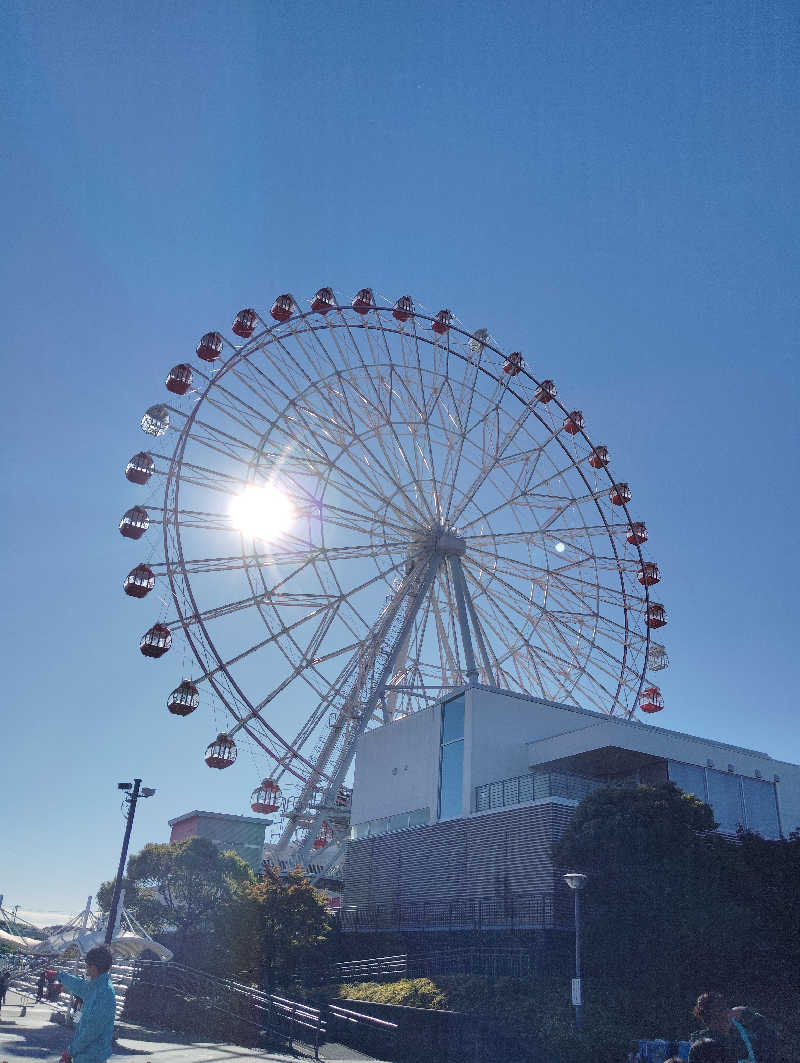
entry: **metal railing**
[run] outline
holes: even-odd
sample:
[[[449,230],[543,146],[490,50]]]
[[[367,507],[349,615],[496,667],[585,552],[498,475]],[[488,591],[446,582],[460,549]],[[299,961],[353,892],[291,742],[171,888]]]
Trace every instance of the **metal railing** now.
[[[475,811],[478,812],[507,807],[522,803],[557,798],[578,803],[590,793],[609,784],[604,781],[581,776],[550,772],[533,772],[481,785],[475,788]]]
[[[391,956],[375,957],[367,959],[346,961],[334,964],[326,976],[329,980],[340,983],[355,981],[370,981],[383,978],[402,978],[406,976],[408,958],[406,954]]]
[[[224,1014],[231,1033],[243,1028],[248,1034],[248,1040],[257,1040],[262,1034],[286,1045],[290,1051],[295,1040],[314,1045],[315,1054],[325,1037],[326,1025],[321,1010],[305,1003],[265,992],[231,979],[223,979],[174,963],[138,962],[134,968],[131,989],[145,986],[158,990],[159,1012],[165,995],[189,1000],[203,1012],[212,1010]],[[129,997],[135,996],[129,989]]]
[[[479,975],[490,979],[503,977],[530,978],[533,972],[533,958],[530,948],[501,948],[475,945],[456,948],[447,948],[425,953],[392,955],[353,960],[337,963],[324,971],[309,971],[305,977],[306,984],[321,984],[325,982],[337,984],[368,981],[381,981],[442,975]]]

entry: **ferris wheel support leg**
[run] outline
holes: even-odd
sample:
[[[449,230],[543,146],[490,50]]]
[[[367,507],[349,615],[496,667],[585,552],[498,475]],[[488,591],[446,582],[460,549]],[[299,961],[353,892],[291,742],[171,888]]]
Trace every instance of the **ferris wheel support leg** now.
[[[442,554],[434,553],[428,561],[426,571],[418,588],[409,595],[410,600],[403,621],[389,649],[378,679],[364,703],[352,732],[330,778],[323,804],[328,805],[332,803],[354,757],[359,740],[366,729],[380,699],[384,695],[387,683],[391,679],[400,650],[435,577],[442,559]],[[325,815],[321,810],[316,815],[298,852],[298,859],[304,863]]]
[[[450,560],[457,562],[460,571],[462,588],[473,629],[478,643],[479,650],[486,674],[492,685],[500,686],[495,674],[487,648],[482,628],[470,592],[463,575],[463,569],[457,557]]]
[[[454,554],[449,557],[449,561],[455,593],[458,617],[466,663],[466,678],[469,686],[476,686],[478,679],[478,670],[476,665],[471,635],[469,627],[465,597],[465,583],[462,568],[458,556]]]

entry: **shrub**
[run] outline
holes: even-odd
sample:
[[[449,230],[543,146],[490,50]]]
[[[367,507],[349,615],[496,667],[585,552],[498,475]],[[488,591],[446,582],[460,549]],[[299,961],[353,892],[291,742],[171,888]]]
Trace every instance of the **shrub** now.
[[[402,979],[395,982],[383,983],[367,982],[343,985],[339,987],[339,996],[346,999],[359,1000],[383,1004],[437,1010],[446,1007],[444,995],[430,978],[417,978],[415,979]]]

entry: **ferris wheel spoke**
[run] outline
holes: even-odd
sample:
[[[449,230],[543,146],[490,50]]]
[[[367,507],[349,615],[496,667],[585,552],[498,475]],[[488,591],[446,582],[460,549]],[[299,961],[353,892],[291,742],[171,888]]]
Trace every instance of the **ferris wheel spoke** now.
[[[433,406],[429,404],[429,398],[426,392],[420,347],[420,340],[417,329],[417,318],[413,317],[413,334],[414,356],[417,383],[419,388],[419,402],[425,447],[421,452],[422,459],[428,470],[432,484],[433,500],[432,512],[439,518],[441,510],[441,503],[438,479],[434,459],[430,431],[430,412]]]
[[[555,481],[561,479],[569,473],[579,469],[582,465],[586,464],[591,456],[593,451],[589,449],[584,454],[577,457],[567,465],[556,469],[549,475],[533,484],[529,482],[525,485],[525,492],[531,494],[536,494],[543,488],[547,487]],[[603,493],[607,493],[610,485],[606,485],[601,489]],[[595,477],[597,480],[597,473]]]
[[[259,641],[238,654],[223,661],[219,660],[213,667],[205,672],[199,677],[198,681],[206,680],[220,673],[228,673],[231,668],[239,664],[253,654],[262,650],[268,646],[274,644],[280,637],[298,629],[299,627],[323,613],[325,609],[321,608],[288,624],[283,625],[280,630],[273,632],[266,638]]]
[[[323,519],[326,524],[330,524],[367,535],[369,535],[375,522],[376,514],[359,512],[325,501],[322,507]],[[407,524],[401,524],[383,517],[382,524],[393,533],[406,536],[407,542],[408,528]],[[406,517],[401,512],[401,517]]]
[[[265,420],[269,420],[269,410],[256,408],[241,396],[219,383],[215,389],[214,393],[209,392],[205,398],[209,406],[257,438],[262,435]],[[240,375],[233,366],[229,371],[235,378],[244,383]]]
[[[594,672],[588,669],[589,656],[584,656],[582,663],[577,657],[573,657],[572,662],[553,652],[553,651],[543,639],[537,652],[552,655],[555,661],[563,662],[563,667],[569,672],[570,680],[569,688],[573,689],[580,680],[589,680],[602,690],[606,700],[610,698],[614,700],[615,696],[607,686],[599,680],[594,673],[599,672],[611,680],[612,684],[616,683],[618,678],[618,672],[606,667],[602,661],[596,660],[594,664]]]
[[[573,636],[578,642],[587,644],[587,653],[595,653],[594,666],[596,670],[607,670],[609,675],[618,677],[620,673],[620,668],[623,663],[618,656],[610,652],[606,645],[599,642],[596,631],[591,637],[571,624],[569,620],[574,618],[549,610],[543,615],[553,630],[562,634],[568,645],[567,634]],[[613,645],[619,645],[618,641],[614,640]]]
[[[358,476],[344,468],[341,459],[343,454],[347,454],[350,461],[355,461],[351,449],[355,441],[349,439],[347,449],[339,453],[335,459],[330,457],[324,449],[316,451],[311,450],[304,444],[304,454],[311,458],[319,476],[323,469],[327,477],[342,490],[356,490],[356,495],[350,498],[354,501],[360,501],[365,487],[376,499],[385,500],[385,487],[371,470],[369,465],[362,462],[357,463]],[[374,454],[370,455],[378,471],[397,484],[399,494],[410,504],[410,500],[401,489],[396,472],[394,474],[375,458]],[[396,504],[389,501],[388,504],[396,513],[405,515]]]
[[[540,522],[536,531],[540,535],[550,530],[555,523],[571,508],[577,508],[590,502],[597,502],[608,494],[609,489],[605,488],[579,497],[549,496],[538,495],[530,496],[525,492],[518,492],[503,501],[491,509],[461,526],[460,531],[462,535],[481,520],[485,520],[513,504],[523,504],[530,510],[534,510],[538,507],[554,511],[544,522]]]
[[[172,630],[194,624],[202,624],[260,605],[267,605],[276,602],[286,607],[296,607],[313,609],[310,617],[318,615],[320,609],[329,609],[337,600],[330,595],[320,594],[296,595],[266,592],[233,602],[214,607],[198,612],[183,612],[179,619],[169,622],[165,625]]]
[[[630,627],[598,612],[596,616],[596,626],[603,633],[617,642],[626,642],[632,640],[636,644],[646,641],[646,637],[640,634]],[[551,614],[562,618],[566,621],[579,619],[581,615],[567,609],[552,610]]]
[[[457,524],[466,507],[495,470],[516,436],[530,416],[535,412],[532,404],[527,404],[508,428],[501,440],[499,429],[499,405],[495,407],[498,417],[497,439],[493,450],[489,455],[489,459],[480,470],[476,478],[466,491],[459,507],[452,518],[452,524]]]
[[[534,564],[526,559],[516,559],[496,554],[492,551],[477,549],[474,553],[486,556],[488,564],[495,565],[492,570],[517,579],[528,580],[537,585],[550,587],[556,584],[566,593],[584,602],[586,594],[599,603],[626,608],[633,604],[644,604],[645,598],[624,589],[606,585],[571,575],[558,568],[545,568]]]
[[[494,589],[493,599],[504,601],[506,605],[518,613],[523,621],[529,623],[534,622],[530,609],[535,609],[539,615],[536,627],[538,632],[542,618],[551,624],[567,649],[569,644],[560,628],[568,628],[576,637],[586,641],[591,649],[609,656],[619,665],[619,661],[598,644],[596,637],[590,638],[567,622],[563,613],[556,614],[550,609],[540,605],[532,598],[525,595],[510,583],[498,576],[492,571],[490,575],[499,582],[505,593]],[[570,620],[585,621],[590,618],[592,625],[595,629],[600,618],[594,611],[569,614]],[[465,571],[476,584],[480,585],[466,565]],[[486,589],[481,587],[482,592]]]
[[[380,331],[387,359],[390,365],[389,390],[390,399],[388,414],[388,419],[392,426],[394,437],[398,448],[404,458],[404,462],[411,472],[410,462],[401,443],[394,426],[392,411],[393,400],[398,397],[401,389],[403,395],[405,408],[401,410],[405,423],[409,425],[415,422],[426,421],[424,410],[420,410],[414,399],[413,392],[409,382],[392,362],[391,350],[382,319],[379,318]],[[405,355],[406,349],[404,329],[401,333],[401,349],[403,353],[403,364],[407,367]],[[429,516],[433,519],[434,515],[423,494],[421,498]],[[419,471],[417,463],[417,447],[411,447],[414,454],[414,465],[418,477]],[[431,464],[433,468],[432,449],[429,445]],[[395,390],[395,382],[397,382],[398,391]]]
[[[449,527],[455,523],[451,518],[451,510],[458,469],[460,465],[464,451],[464,446],[468,436],[466,426],[471,415],[477,379],[477,370],[473,376],[472,386],[465,395],[465,379],[462,377],[460,397],[457,399],[453,391],[451,383],[448,379],[448,388],[450,392],[457,421],[458,434],[457,445],[453,450],[448,452],[448,460],[442,473],[443,484],[449,483],[450,487],[444,507],[444,521]],[[462,417],[460,412],[465,402],[466,406]],[[452,462],[449,460],[452,455]]]
[[[167,562],[153,562],[150,566],[155,574],[166,573],[169,568],[176,573],[182,569],[189,573],[195,574],[293,564],[301,564],[309,560],[313,562],[320,560],[332,561],[375,558],[384,552],[367,543],[353,546],[329,547],[322,547],[307,543],[294,550],[284,550],[244,555],[240,554],[208,558],[194,558],[186,559],[180,564],[171,565]],[[387,548],[403,549],[407,545],[404,539],[386,544]]]
[[[643,606],[646,601],[644,597],[631,592],[623,587],[618,588],[568,575],[551,570],[549,574],[550,586],[556,585],[569,595],[584,601],[589,597],[599,604],[625,609],[629,609],[635,606]]]
[[[551,540],[554,546],[561,541],[570,545],[570,549],[578,549],[573,545],[574,541],[585,537],[590,540],[596,537],[606,539],[612,534],[624,534],[627,530],[627,524],[589,525],[573,527],[560,527],[556,530],[535,528],[503,533],[504,532],[467,533],[464,527],[459,531],[468,543],[479,540],[493,540],[499,543],[526,543],[541,538],[546,544]],[[586,556],[594,558],[603,559],[601,555],[592,554],[587,549]],[[471,524],[478,523],[481,518],[477,518]]]

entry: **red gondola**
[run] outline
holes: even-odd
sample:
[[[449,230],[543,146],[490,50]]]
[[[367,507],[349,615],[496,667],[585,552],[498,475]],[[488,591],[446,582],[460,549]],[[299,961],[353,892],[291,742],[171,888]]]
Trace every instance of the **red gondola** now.
[[[563,427],[566,432],[571,435],[575,435],[582,431],[585,424],[583,416],[581,411],[575,410],[568,414],[563,423]]]
[[[604,445],[596,445],[593,449],[589,459],[589,464],[592,468],[599,469],[606,467],[609,462],[608,448]]]
[[[140,506],[134,506],[125,512],[120,522],[119,527],[121,534],[125,537],[136,540],[142,537],[149,527],[150,519],[146,509]]]
[[[170,630],[164,623],[155,623],[144,635],[140,641],[140,650],[143,655],[152,658],[161,658],[172,646],[172,635]]]
[[[394,305],[392,313],[396,320],[402,323],[406,321],[413,315],[414,311],[413,302],[410,296],[406,295],[399,298]]]
[[[223,348],[223,339],[220,333],[216,332],[210,332],[203,335],[196,349],[196,353],[200,359],[208,362],[212,362],[216,360],[221,356]]]
[[[524,366],[523,357],[520,352],[512,352],[507,358],[503,367],[503,372],[512,377],[518,375]]]
[[[190,681],[184,680],[171,693],[167,702],[167,707],[170,713],[179,716],[187,716],[199,706],[199,692],[197,686]]]
[[[661,603],[651,602],[648,605],[646,621],[647,626],[652,629],[656,629],[665,626],[667,622],[667,615],[664,607]]]
[[[646,526],[644,522],[632,522],[628,527],[626,535],[626,541],[632,545],[641,545],[647,541],[648,537]]]
[[[127,464],[125,471],[126,478],[131,482],[142,485],[147,483],[155,470],[155,463],[152,457],[146,452],[139,452],[131,458]]]
[[[141,599],[145,597],[155,586],[155,576],[152,570],[146,564],[140,564],[133,568],[126,577],[123,586],[125,593],[129,596]]]
[[[365,315],[368,311],[374,307],[374,301],[372,289],[364,288],[359,291],[352,301],[352,307],[358,314]]]
[[[270,311],[272,317],[278,322],[283,323],[287,321],[292,317],[295,307],[295,303],[291,295],[287,293],[277,297]]]
[[[172,393],[179,395],[185,395],[192,385],[193,375],[190,366],[184,362],[173,367],[170,371],[166,379],[166,389]]]
[[[313,843],[313,847],[316,851],[324,848],[333,841],[334,837],[333,831],[327,822],[323,822],[322,828],[318,836]]]
[[[312,312],[319,313],[325,315],[335,306],[335,300],[332,289],[324,286],[317,291],[312,301],[311,306]]]
[[[641,692],[639,700],[639,705],[642,712],[649,713],[654,713],[660,711],[664,708],[664,699],[658,687],[653,686],[646,689]]]
[[[239,311],[236,316],[232,325],[232,330],[235,334],[244,339],[248,339],[252,336],[256,326],[257,320],[257,314],[255,310],[251,308],[247,308]]]
[[[655,562],[645,561],[639,568],[637,576],[639,583],[648,587],[656,584],[660,581],[661,577],[659,569]]]
[[[269,814],[277,811],[279,807],[280,789],[279,785],[272,779],[266,777],[252,793],[251,798],[251,810],[260,814]]]
[[[609,493],[609,497],[612,504],[618,506],[626,505],[631,499],[632,495],[631,491],[627,483],[618,483],[613,485]]]
[[[557,389],[554,380],[543,380],[535,394],[535,400],[544,403],[550,402],[557,394]]]
[[[237,749],[234,740],[225,733],[220,733],[214,741],[207,746],[205,761],[208,766],[221,770],[231,766],[235,762],[237,755]]]
[[[431,326],[432,330],[439,335],[445,334],[449,329],[453,322],[453,314],[447,309],[441,309],[436,315]]]

